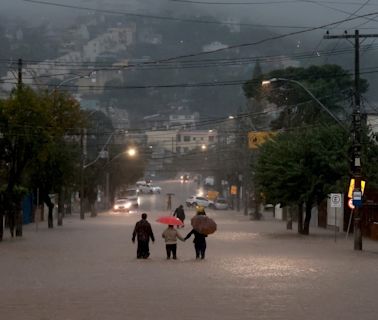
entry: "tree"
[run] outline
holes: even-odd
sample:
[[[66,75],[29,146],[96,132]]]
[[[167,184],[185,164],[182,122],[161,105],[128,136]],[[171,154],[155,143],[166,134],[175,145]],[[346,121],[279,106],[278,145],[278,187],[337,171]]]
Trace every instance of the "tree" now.
[[[334,121],[329,115],[322,112],[318,103],[312,99],[304,89],[289,81],[284,81],[273,83],[268,86],[262,86],[260,79],[253,79],[246,82],[244,87],[245,96],[249,98],[259,96],[276,105],[280,112],[278,117],[273,121],[271,125],[273,129],[293,127],[319,122],[323,123],[326,122],[333,123]],[[320,66],[311,66],[307,68],[300,68],[290,67],[285,69],[275,70],[268,73],[263,76],[264,79],[280,78],[298,81],[304,85],[310,91],[330,110],[335,114],[344,119],[349,115],[344,114],[350,104],[345,102],[350,98],[353,81],[351,74],[337,65],[322,65]],[[368,84],[366,80],[360,79],[361,94],[368,89]]]
[[[13,92],[10,97],[0,104],[0,120],[2,137],[0,146],[1,150],[0,161],[6,166],[2,172],[2,182],[4,187],[5,211],[11,221],[19,220],[21,199],[19,190],[26,190],[30,191],[34,188],[40,188],[41,196],[50,208],[49,227],[52,227],[52,206],[48,194],[52,192],[60,191],[67,183],[72,182],[75,164],[77,159],[73,154],[74,145],[72,137],[76,137],[79,128],[84,124],[79,105],[75,100],[65,94],[57,92],[37,92],[27,87],[21,86]]]
[[[247,98],[256,106],[256,101],[263,103],[263,108],[270,104],[269,108],[276,107],[278,112],[266,112],[270,118],[270,123],[267,128],[274,130],[283,129],[303,128],[315,125],[333,124],[336,120],[328,114],[320,104],[311,97],[310,92],[330,110],[334,115],[343,120],[348,118],[351,110],[350,104],[345,101],[350,98],[353,80],[350,74],[337,65],[323,65],[321,66],[311,66],[307,68],[297,68],[291,67],[284,69],[274,70],[260,77],[253,76],[251,80],[246,82],[243,89]],[[262,86],[262,79],[273,79],[277,79],[268,86]],[[368,85],[366,81],[362,79],[360,84],[362,92],[366,91]],[[287,199],[283,202],[281,197],[281,203],[291,204],[292,199]],[[302,208],[300,202],[295,204]],[[302,141],[299,136],[296,142]],[[273,204],[278,203],[272,200]]]
[[[298,217],[298,231],[308,235],[312,207],[325,199],[330,192],[343,192],[349,171],[349,166],[347,154],[348,146],[346,142],[348,138],[346,132],[338,126],[332,127],[318,127],[306,129],[302,128],[292,132],[279,134],[276,138],[263,144],[260,149],[260,155],[255,168],[256,172],[255,178],[259,189],[263,194],[267,203],[280,203],[284,205],[296,205],[300,207],[304,204],[306,213],[302,232],[302,225],[300,217]]]
[[[362,148],[362,175],[363,179],[367,182],[366,188],[372,190],[378,190],[378,133],[371,132],[370,128],[366,128],[366,130],[364,130]]]
[[[87,128],[84,133],[85,136],[83,138],[85,141],[82,152],[85,157],[85,163],[88,164],[93,163],[84,169],[83,175],[84,193],[82,196],[88,201],[91,217],[97,216],[95,205],[97,198],[97,192],[98,186],[104,186],[105,177],[103,167],[106,160],[104,159],[98,158],[103,149],[109,141],[108,140],[115,132],[110,118],[100,111],[85,112],[83,113],[87,120]],[[86,209],[84,205],[84,212]]]
[[[3,209],[9,222],[12,237],[15,226],[15,222],[20,220],[20,193],[18,190],[23,190],[24,180],[24,173],[27,166],[30,162],[31,157],[37,150],[36,146],[39,142],[40,138],[38,133],[40,129],[40,123],[37,115],[41,108],[37,94],[28,88],[19,88],[12,93],[10,97],[1,104],[0,112],[1,134],[2,132],[1,145],[1,151],[0,155],[4,168],[2,180],[3,184],[3,196],[4,202]],[[16,236],[22,236],[22,229],[18,226],[18,233],[16,229]],[[2,225],[2,218],[0,222]]]

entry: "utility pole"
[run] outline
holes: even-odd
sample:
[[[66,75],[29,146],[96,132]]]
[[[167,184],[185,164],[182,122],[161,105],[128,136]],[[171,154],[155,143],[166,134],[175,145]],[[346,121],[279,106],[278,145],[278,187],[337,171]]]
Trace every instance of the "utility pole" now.
[[[361,182],[362,178],[361,159],[362,129],[361,114],[360,91],[360,60],[359,56],[360,52],[360,39],[373,38],[377,38],[378,34],[367,34],[363,35],[359,34],[359,30],[355,30],[354,35],[349,35],[346,33],[343,35],[338,35],[332,36],[327,34],[323,39],[338,39],[342,38],[347,39],[354,39],[355,57],[354,99],[352,119],[353,156],[352,154],[353,162],[352,172],[355,183],[353,193],[353,204],[355,205],[354,214],[354,250],[362,251],[362,225],[361,221],[362,215],[361,209],[362,205],[362,195]]]
[[[22,75],[23,63],[22,59],[18,59],[18,80],[17,78],[18,82],[17,85],[18,89],[21,89],[22,87]]]
[[[81,154],[80,173],[80,219],[84,221],[85,216],[84,205],[84,176],[85,164],[86,152],[84,144],[84,134],[86,134],[85,130],[81,128],[80,146],[81,144]]]

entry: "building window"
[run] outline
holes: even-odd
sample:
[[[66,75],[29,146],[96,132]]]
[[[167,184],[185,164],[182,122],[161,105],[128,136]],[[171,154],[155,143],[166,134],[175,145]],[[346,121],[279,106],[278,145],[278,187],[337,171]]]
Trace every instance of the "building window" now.
[[[181,142],[181,135],[179,135],[181,134],[177,135],[177,141],[180,142]]]
[[[184,148],[184,153],[187,153],[189,151],[188,147],[184,147],[183,150]]]
[[[201,137],[201,141],[205,140],[203,139],[205,138]]]
[[[184,137],[183,141],[188,142],[190,142],[190,136],[184,136]]]
[[[214,136],[209,136],[209,142],[213,142],[214,140]]]
[[[193,137],[193,141],[196,141],[196,137]]]

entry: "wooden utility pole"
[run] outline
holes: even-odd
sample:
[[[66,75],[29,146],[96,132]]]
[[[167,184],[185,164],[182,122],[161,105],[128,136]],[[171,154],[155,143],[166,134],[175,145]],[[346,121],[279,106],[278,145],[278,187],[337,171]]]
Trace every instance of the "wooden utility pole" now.
[[[342,35],[331,35],[327,34],[323,39],[338,39],[342,38],[347,39],[354,39],[355,57],[354,101],[352,120],[352,122],[353,156],[352,154],[353,162],[352,172],[355,183],[353,193],[353,204],[355,205],[354,214],[354,250],[362,250],[362,232],[361,228],[362,226],[361,219],[362,215],[361,211],[362,203],[362,191],[361,187],[362,173],[361,155],[362,133],[360,91],[360,39],[373,38],[377,38],[378,34],[367,34],[363,35],[359,34],[359,30],[355,30],[355,34],[351,35],[346,33]]]

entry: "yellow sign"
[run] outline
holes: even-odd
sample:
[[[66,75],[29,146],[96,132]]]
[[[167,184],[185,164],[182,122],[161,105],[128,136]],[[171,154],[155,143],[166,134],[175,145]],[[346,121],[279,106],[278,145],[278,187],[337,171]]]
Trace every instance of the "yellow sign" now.
[[[355,179],[351,179],[349,188],[348,193],[348,198],[352,198],[353,196],[353,192],[355,185]],[[363,195],[365,187],[365,181],[361,180],[361,189],[362,195]]]
[[[248,133],[248,145],[249,149],[256,149],[268,139],[275,135],[277,133],[270,131],[251,131],[249,132]]]
[[[232,195],[237,195],[237,186],[236,185],[232,185],[230,189],[231,196]]]
[[[210,200],[214,201],[218,196],[219,194],[219,192],[215,191],[208,191],[207,194],[207,199]]]

